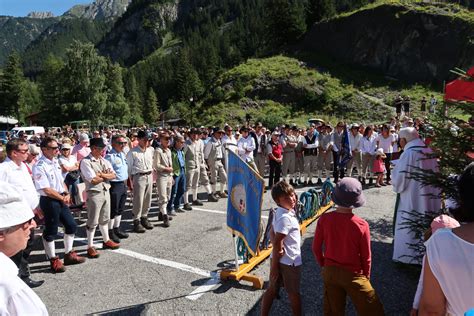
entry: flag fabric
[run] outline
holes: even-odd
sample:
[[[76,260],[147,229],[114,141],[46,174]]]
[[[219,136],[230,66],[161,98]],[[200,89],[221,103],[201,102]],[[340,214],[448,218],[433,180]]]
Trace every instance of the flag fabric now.
[[[344,168],[348,161],[352,160],[352,153],[349,140],[349,132],[347,126],[344,126],[344,130],[342,140],[342,148],[340,149],[339,156],[339,166],[340,168]]]
[[[227,209],[227,225],[233,234],[237,235],[243,239],[250,253],[254,256],[258,248],[260,232],[261,209],[263,198],[264,180],[258,173],[251,168],[237,155],[228,149],[228,181],[229,195]]]

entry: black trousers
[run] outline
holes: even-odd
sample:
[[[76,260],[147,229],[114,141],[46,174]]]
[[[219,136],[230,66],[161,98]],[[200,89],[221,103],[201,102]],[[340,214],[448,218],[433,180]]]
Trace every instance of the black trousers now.
[[[332,150],[333,156],[333,174],[334,180],[336,183],[339,179],[340,178],[344,178],[345,174],[345,166],[341,167],[339,166],[340,156],[339,152],[333,151]]]
[[[110,218],[112,219],[118,216],[122,215],[123,209],[124,211],[127,195],[127,187],[124,181],[119,181],[121,182],[110,182],[111,186],[110,191],[111,201],[111,205]]]
[[[392,153],[386,153],[386,159],[385,157],[384,161],[386,172],[386,181],[390,181],[391,180],[391,176],[390,163],[392,157]]]
[[[269,175],[269,184],[268,184],[270,188],[272,187],[274,183],[276,183],[280,181],[281,169],[281,163],[271,159],[269,159],[269,168],[270,166]]]
[[[18,276],[21,278],[29,277],[30,275],[30,271],[29,266],[28,259],[35,243],[34,236],[34,230],[32,229],[30,233],[30,237],[27,243],[27,245],[25,249],[20,251],[16,254],[10,258],[16,265],[19,269]]]

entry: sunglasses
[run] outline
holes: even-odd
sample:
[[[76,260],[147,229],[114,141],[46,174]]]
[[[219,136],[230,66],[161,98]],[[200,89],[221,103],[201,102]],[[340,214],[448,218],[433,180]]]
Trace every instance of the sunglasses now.
[[[123,145],[127,145],[127,142],[117,142],[117,144],[125,146]]]
[[[54,147],[52,147],[48,146],[47,148],[51,150],[57,150],[60,148],[58,146]]]
[[[19,149],[14,151],[19,152],[21,152],[19,153],[25,154],[30,150],[28,149],[21,150]]]

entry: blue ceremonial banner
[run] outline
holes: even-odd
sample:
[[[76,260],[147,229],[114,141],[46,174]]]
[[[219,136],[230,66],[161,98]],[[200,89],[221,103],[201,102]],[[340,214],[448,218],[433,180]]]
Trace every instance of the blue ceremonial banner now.
[[[237,155],[228,149],[228,181],[229,195],[227,209],[227,225],[233,234],[237,235],[243,239],[250,253],[254,256],[257,251],[259,240],[262,201],[263,197],[264,181],[262,177]]]
[[[340,149],[339,156],[339,167],[344,168],[348,161],[352,160],[352,153],[349,140],[349,134],[347,126],[344,126],[344,130],[342,140],[342,148]]]

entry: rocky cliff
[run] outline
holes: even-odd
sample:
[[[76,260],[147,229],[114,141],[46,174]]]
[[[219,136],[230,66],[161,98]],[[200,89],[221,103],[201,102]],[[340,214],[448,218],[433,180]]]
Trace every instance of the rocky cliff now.
[[[126,10],[131,0],[98,0],[89,5],[76,5],[66,12],[65,12],[63,16],[68,17],[72,17],[90,19],[96,19],[100,20],[107,19],[113,17],[118,17],[122,15]]]
[[[338,17],[321,23],[315,24],[305,37],[301,47],[306,51],[325,54],[338,61],[368,67],[383,73],[388,76],[409,81],[434,82],[442,82],[450,77],[450,70],[456,67],[467,68],[474,65],[474,24],[473,13],[459,12],[454,12],[448,7],[388,5],[377,6]]]
[[[42,19],[46,18],[50,18],[54,17],[54,14],[52,12],[48,11],[49,12],[43,12],[33,11],[29,13],[28,13],[27,17],[32,18]]]
[[[136,1],[139,3],[130,8],[116,23],[113,29],[104,38],[98,45],[99,50],[102,54],[110,57],[113,61],[117,61],[127,66],[132,65],[150,54],[158,48],[162,46],[166,33],[170,31],[173,24],[177,19],[181,6],[179,0],[165,0],[157,1],[150,0],[146,1]]]

